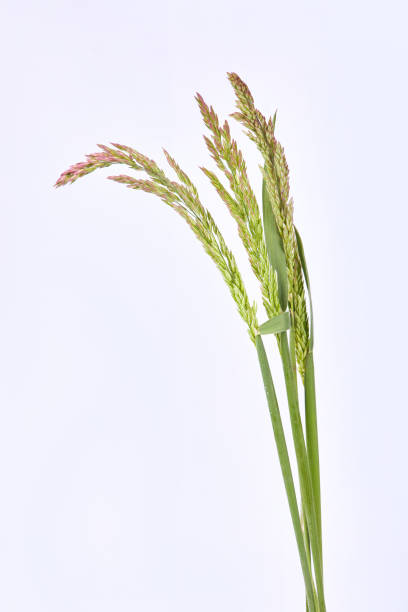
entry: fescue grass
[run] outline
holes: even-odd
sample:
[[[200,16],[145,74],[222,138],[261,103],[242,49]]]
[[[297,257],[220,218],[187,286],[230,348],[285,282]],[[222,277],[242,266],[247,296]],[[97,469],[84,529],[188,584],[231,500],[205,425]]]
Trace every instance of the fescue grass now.
[[[208,106],[200,94],[195,95],[208,135],[203,137],[218,172],[201,167],[236,223],[238,234],[247,253],[252,271],[260,285],[263,306],[268,320],[258,324],[258,304],[250,300],[235,258],[211,214],[202,204],[196,187],[168,152],[164,150],[167,162],[178,180],[172,180],[154,161],[132,148],[120,144],[98,145],[100,150],[63,172],[56,183],[57,187],[71,183],[95,170],[117,164],[125,165],[132,171],[144,173],[142,178],[124,174],[109,176],[110,180],[156,195],[186,221],[223,276],[257,352],[297,545],[306,590],[306,608],[308,612],[326,612],[323,581],[322,533],[319,460],[313,351],[313,319],[309,277],[302,241],[293,219],[293,200],[290,195],[289,171],[283,147],[275,137],[276,113],[268,119],[256,108],[251,91],[236,73],[229,73],[228,78],[235,93],[237,110],[231,116],[240,123],[261,154],[262,204],[260,208],[254,191],[249,182],[244,157],[231,133],[228,121],[221,124],[212,106]],[[294,475],[288,454],[287,445],[271,371],[262,338],[263,334],[275,334],[283,368],[301,500],[297,499]],[[300,409],[298,375],[304,391],[304,428]],[[309,311],[306,302],[305,285],[308,293]]]

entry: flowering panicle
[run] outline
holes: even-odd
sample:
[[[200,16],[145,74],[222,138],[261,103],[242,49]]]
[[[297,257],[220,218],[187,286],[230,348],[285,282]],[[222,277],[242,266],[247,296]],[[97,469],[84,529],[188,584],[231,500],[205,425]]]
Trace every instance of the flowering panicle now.
[[[275,129],[276,114],[267,120],[264,116],[255,106],[253,96],[247,86],[236,73],[229,73],[228,76],[235,93],[238,111],[232,114],[247,130],[247,134],[251,140],[255,142],[264,159],[264,165],[261,169],[264,177],[277,226],[281,236],[287,264],[289,288],[288,298],[295,334],[296,355],[300,373],[303,378],[305,360],[309,345],[309,327],[301,267],[297,244],[293,219],[293,201],[290,197],[289,176],[289,171],[283,147],[276,138],[274,133]]]
[[[278,297],[277,278],[269,262],[263,234],[263,228],[257,201],[249,182],[245,163],[242,153],[238,148],[236,141],[232,139],[228,122],[221,127],[217,116],[213,108],[207,105],[201,95],[197,93],[196,98],[205,124],[211,133],[211,138],[204,136],[207,147],[218,168],[222,171],[229,183],[230,191],[227,190],[215,174],[206,168],[200,168],[209,179],[222,200],[224,201],[237,224],[240,237],[247,251],[252,269],[261,286],[263,301],[267,314],[271,318],[281,311]]]
[[[168,163],[177,176],[178,182],[170,180],[162,169],[152,160],[129,146],[112,142],[111,146],[98,145],[101,150],[86,156],[86,160],[72,166],[60,176],[56,183],[57,187],[71,183],[97,169],[117,164],[125,165],[132,170],[143,171],[148,178],[137,178],[123,174],[107,177],[113,181],[124,184],[129,188],[154,194],[181,215],[190,226],[222,273],[237,304],[240,313],[248,325],[251,338],[254,339],[257,327],[255,306],[250,303],[234,258],[209,212],[202,206],[196,187],[168,152],[164,151]],[[256,143],[264,158],[264,165],[262,169],[277,225],[281,235],[287,263],[289,287],[288,300],[294,327],[296,343],[296,353],[300,374],[304,373],[304,363],[308,348],[309,330],[302,275],[293,221],[293,203],[289,193],[289,172],[283,148],[274,136],[276,116],[267,120],[255,106],[252,95],[245,83],[234,73],[229,73],[229,79],[236,93],[238,111],[232,115],[244,125],[250,138]],[[221,125],[213,107],[207,105],[201,95],[197,93],[196,98],[205,124],[210,132],[210,137],[204,137],[208,150],[217,167],[228,181],[227,189],[216,174],[207,168],[201,168],[210,181],[236,221],[240,237],[247,252],[252,270],[260,283],[263,303],[269,319],[281,312],[278,294],[277,276],[270,263],[265,243],[262,221],[257,201],[248,179],[246,165],[242,154],[231,134],[228,121]]]
[[[102,145],[98,145],[102,152],[93,153],[86,156],[86,161],[75,164],[62,173],[55,184],[57,188],[74,182],[78,179],[92,172],[97,169],[107,167],[117,163],[126,165],[135,170],[142,170],[142,167],[137,163],[132,154],[130,148],[113,145],[118,147],[118,150]]]
[[[196,187],[167,151],[164,152],[168,162],[175,172],[180,182],[171,181],[162,169],[152,160],[130,147],[118,144],[112,144],[112,148],[103,145],[99,145],[103,152],[86,156],[86,161],[74,165],[61,175],[56,184],[57,187],[73,182],[79,178],[93,171],[116,163],[126,165],[135,170],[142,170],[148,175],[149,179],[139,179],[126,175],[108,176],[110,180],[124,184],[129,188],[154,194],[176,211],[189,225],[219,269],[230,290],[231,294],[237,305],[239,313],[247,325],[251,340],[254,342],[258,327],[255,304],[251,305],[240,273],[234,256],[227,246],[221,233],[209,211],[201,204]]]

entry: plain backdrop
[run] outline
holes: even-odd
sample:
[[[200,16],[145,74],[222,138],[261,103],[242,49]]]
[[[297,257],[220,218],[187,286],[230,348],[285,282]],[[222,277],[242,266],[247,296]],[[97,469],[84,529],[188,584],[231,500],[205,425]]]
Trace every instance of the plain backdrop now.
[[[59,191],[52,187],[60,173],[102,143],[127,143],[164,164],[161,146],[166,147],[192,177],[236,253],[252,299],[260,298],[233,225],[198,166],[211,165],[202,138],[204,130],[193,95],[199,90],[224,120],[235,106],[226,71],[236,71],[248,82],[259,108],[269,115],[278,109],[277,133],[288,155],[297,224],[303,236],[311,276],[316,320],[316,364],[321,453],[326,595],[329,612],[407,611],[407,544],[407,281],[407,13],[404,2],[165,1],[43,1],[2,3],[1,44],[0,395],[0,609],[5,612],[226,612],[291,612],[304,609],[302,578],[255,352],[221,277],[183,221],[160,201],[104,179],[113,169],[103,170]],[[260,196],[259,155],[232,119],[232,130],[244,151],[255,191]],[[272,339],[268,346],[287,424],[281,373]]]

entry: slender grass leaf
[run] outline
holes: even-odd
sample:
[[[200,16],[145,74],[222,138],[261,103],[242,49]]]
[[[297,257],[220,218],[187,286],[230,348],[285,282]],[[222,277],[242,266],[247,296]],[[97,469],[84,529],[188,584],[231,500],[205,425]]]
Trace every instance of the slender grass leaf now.
[[[264,323],[259,327],[259,331],[261,335],[270,334],[274,334],[281,333],[291,328],[290,312],[286,311],[275,316],[270,319]]]
[[[283,311],[286,311],[288,300],[288,282],[286,260],[281,237],[276,223],[267,189],[266,183],[264,178],[262,187],[263,209],[263,221],[265,237],[265,241],[269,260],[272,267],[277,272],[278,286],[278,292],[280,304]]]

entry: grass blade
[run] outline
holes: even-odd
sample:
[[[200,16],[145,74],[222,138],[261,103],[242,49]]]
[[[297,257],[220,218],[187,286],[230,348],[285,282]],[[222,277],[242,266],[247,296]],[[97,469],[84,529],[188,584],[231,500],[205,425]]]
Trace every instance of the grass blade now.
[[[305,413],[306,439],[313,489],[319,538],[320,554],[322,560],[322,538],[321,505],[320,468],[319,455],[316,398],[313,354],[314,334],[313,314],[310,281],[304,251],[303,244],[298,230],[295,228],[298,250],[306,285],[308,290],[310,310],[310,338],[309,351],[306,357],[305,364],[305,375],[304,379],[305,395]]]
[[[274,216],[265,180],[263,180],[262,189],[263,211],[263,221],[265,237],[265,241],[268,255],[271,266],[276,271],[278,279],[278,291],[280,304],[283,311],[286,310],[288,302],[288,279],[285,253],[283,249],[282,240]]]
[[[275,316],[270,319],[264,323],[259,327],[259,332],[261,335],[282,333],[280,332],[286,331],[291,328],[290,312],[286,311]]]

